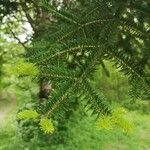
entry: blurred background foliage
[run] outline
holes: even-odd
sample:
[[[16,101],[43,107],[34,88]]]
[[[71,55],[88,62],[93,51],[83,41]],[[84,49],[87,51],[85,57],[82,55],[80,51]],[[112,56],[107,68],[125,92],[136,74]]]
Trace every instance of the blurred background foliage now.
[[[111,62],[105,61],[106,68],[108,69],[107,71],[105,70],[104,69],[101,65],[98,70],[95,74],[94,79],[94,83],[96,87],[99,91],[102,91],[109,102],[114,103],[115,106],[118,102],[118,104],[130,110],[137,110],[144,113],[149,113],[150,108],[150,104],[148,100],[147,102],[147,99],[138,99],[132,98],[132,96],[130,94],[130,90],[131,88],[128,82],[127,77],[116,69]],[[109,73],[109,75],[106,74],[108,71]]]

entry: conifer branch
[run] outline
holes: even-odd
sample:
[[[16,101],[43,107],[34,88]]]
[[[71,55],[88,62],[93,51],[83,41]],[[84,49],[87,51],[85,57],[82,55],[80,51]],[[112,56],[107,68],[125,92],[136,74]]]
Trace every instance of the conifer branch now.
[[[77,50],[81,50],[83,48],[94,48],[98,46],[92,45],[78,45],[78,46],[63,50],[64,51],[57,52],[49,57],[45,58],[45,59],[40,61],[36,63],[36,65],[40,65],[49,60],[55,57],[57,57],[68,53],[73,51],[73,52]]]
[[[78,80],[78,78],[70,76],[63,75],[55,74],[49,74],[51,73],[47,74],[46,73],[44,74],[40,74],[40,76],[45,77],[53,78],[57,78],[61,80],[61,79],[64,80],[74,80],[74,81]]]
[[[51,7],[53,6],[49,6],[51,5],[47,2],[43,0],[42,0],[43,4],[42,2],[42,6],[46,8],[46,9],[52,13],[53,13],[59,17],[60,17],[65,20],[77,25],[79,24],[74,20],[64,15],[54,8]]]

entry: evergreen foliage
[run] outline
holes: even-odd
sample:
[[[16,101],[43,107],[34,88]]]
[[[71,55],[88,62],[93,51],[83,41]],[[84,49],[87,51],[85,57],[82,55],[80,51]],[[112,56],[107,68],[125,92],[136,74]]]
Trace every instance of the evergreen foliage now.
[[[20,119],[36,119],[37,118],[39,114],[34,110],[25,110],[23,111],[19,113],[18,113],[17,117]]]
[[[98,130],[99,129],[107,129],[107,130],[115,128],[115,127],[120,128],[122,129],[124,133],[128,134],[132,132],[130,131],[133,131],[133,123],[128,119],[127,118],[125,109],[121,108],[117,108],[117,109],[113,111],[111,116],[104,116],[99,119],[97,123]]]
[[[17,62],[19,63],[17,65],[16,63],[12,69],[12,74],[16,75],[17,76],[29,76],[34,77],[38,74],[38,70],[36,66],[35,66],[31,63],[23,62],[22,60]]]
[[[149,48],[150,38],[149,40],[150,30],[149,26],[150,18],[146,9],[150,7],[149,2],[144,1],[140,7],[139,1],[115,1],[111,0],[105,1],[101,0],[91,1],[86,1],[86,4],[82,5],[82,3],[79,4],[80,8],[60,9],[51,5],[48,1],[42,0],[39,6],[47,13],[52,15],[53,20],[46,31],[40,34],[37,38],[35,37],[31,45],[27,50],[27,54],[28,60],[39,68],[38,78],[43,79],[47,81],[51,81],[54,88],[54,90],[46,104],[42,109],[42,113],[51,119],[57,114],[61,116],[65,113],[71,102],[71,99],[78,94],[78,98],[87,101],[86,107],[93,110],[92,114],[100,114],[107,115],[111,113],[111,111],[104,97],[95,90],[90,82],[98,65],[102,64],[103,60],[107,59],[113,62],[116,67],[127,75],[131,84],[133,87],[132,94],[137,97],[144,95],[150,96],[149,66],[149,56],[144,63],[145,55],[149,55]],[[143,18],[140,18],[142,14]]]
[[[79,100],[86,101],[86,107],[92,110],[92,114],[96,114],[98,118],[100,114],[107,115],[112,113],[102,93],[98,93],[91,83],[92,78],[95,71],[99,65],[103,65],[103,60],[107,59],[113,62],[116,67],[127,76],[132,87],[131,94],[136,97],[143,97],[143,94],[148,100],[150,97],[150,81],[149,77],[150,71],[150,62],[149,58],[150,52],[150,37],[150,19],[149,15],[150,3],[146,0],[142,1],[138,0],[90,0],[84,1],[82,0],[76,1],[76,5],[72,7],[63,8],[52,5],[46,0],[37,1],[37,6],[47,14],[50,14],[51,18],[49,24],[45,23],[45,30],[39,31],[37,29],[31,44],[27,47],[26,56],[29,62],[32,63],[39,69],[38,74],[38,79],[52,82],[53,90],[51,95],[47,101],[42,106],[43,108],[39,110],[40,114],[44,115],[48,118],[55,118],[56,115],[61,116],[67,111],[73,97],[77,96]],[[25,69],[31,73],[32,67],[30,71]]]
[[[40,127],[42,131],[43,129],[44,133],[53,133],[54,131],[54,127],[50,119],[44,118],[45,119],[41,119],[40,123]]]
[[[52,14],[57,21],[52,23],[49,28],[49,32],[43,34],[40,38],[35,40],[30,48],[28,49],[27,54],[29,61],[37,65],[40,70],[39,77],[52,81],[55,88],[49,101],[47,110],[49,115],[55,114],[56,110],[60,112],[61,109],[69,104],[69,99],[80,91],[81,95],[87,95],[85,99],[86,99],[91,108],[93,108],[93,112],[98,114],[101,112],[105,114],[109,113],[109,110],[102,97],[91,87],[90,80],[98,65],[102,63],[102,60],[107,59],[111,60],[117,68],[128,76],[130,81],[134,88],[133,93],[137,96],[141,96],[141,93],[149,95],[149,68],[146,72],[149,63],[149,59],[142,67],[140,63],[145,54],[144,52],[145,48],[147,54],[149,50],[149,27],[145,27],[145,23],[149,23],[150,19],[148,15],[143,15],[142,23],[138,17],[142,14],[147,12],[140,11],[136,6],[137,2],[133,3],[127,0],[127,1],[86,1],[86,8],[79,7],[79,8],[63,10],[53,7],[47,1],[42,1],[41,6],[44,10]],[[131,37],[128,43],[132,44],[130,52],[126,52],[127,48],[120,42],[126,42],[127,35]],[[149,2],[146,3],[143,7],[149,7]],[[137,54],[132,55],[132,48]],[[69,67],[68,63],[71,63],[72,67]],[[136,11],[139,16],[134,15]],[[135,17],[139,21],[135,22]],[[78,9],[82,8],[82,10]]]

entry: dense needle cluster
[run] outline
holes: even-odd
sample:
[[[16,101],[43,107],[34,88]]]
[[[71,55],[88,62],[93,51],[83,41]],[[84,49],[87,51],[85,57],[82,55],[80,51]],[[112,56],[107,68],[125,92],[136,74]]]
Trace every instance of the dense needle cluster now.
[[[99,0],[94,1],[87,1],[85,6],[70,8],[60,10],[56,7],[52,6],[46,1],[42,1],[39,6],[47,13],[52,15],[53,20],[49,26],[48,32],[41,34],[40,37],[33,41],[27,52],[27,56],[30,62],[34,63],[39,68],[40,72],[38,76],[39,78],[52,82],[54,89],[43,111],[48,117],[52,117],[55,114],[62,114],[62,112],[66,111],[73,96],[78,96],[78,98],[86,101],[89,108],[93,110],[93,114],[109,114],[110,110],[103,96],[96,92],[96,91],[90,82],[94,73],[98,66],[102,64],[105,59],[112,61],[116,67],[127,75],[133,88],[131,94],[138,96],[147,95],[148,98],[150,93],[149,67],[150,61],[149,62],[150,37],[150,26],[149,24],[150,20],[148,8],[149,6],[148,2],[140,5],[139,1],[117,1],[109,0],[105,1]],[[146,62],[142,62],[144,58]]]

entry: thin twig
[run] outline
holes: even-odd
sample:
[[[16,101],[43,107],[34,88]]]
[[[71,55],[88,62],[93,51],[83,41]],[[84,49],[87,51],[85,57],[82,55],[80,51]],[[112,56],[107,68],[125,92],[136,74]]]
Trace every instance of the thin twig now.
[[[23,42],[21,42],[21,41],[15,34],[11,29],[10,31],[13,36],[18,42],[20,44],[24,47],[23,48],[27,49],[27,47],[25,45],[26,41],[25,43]]]

